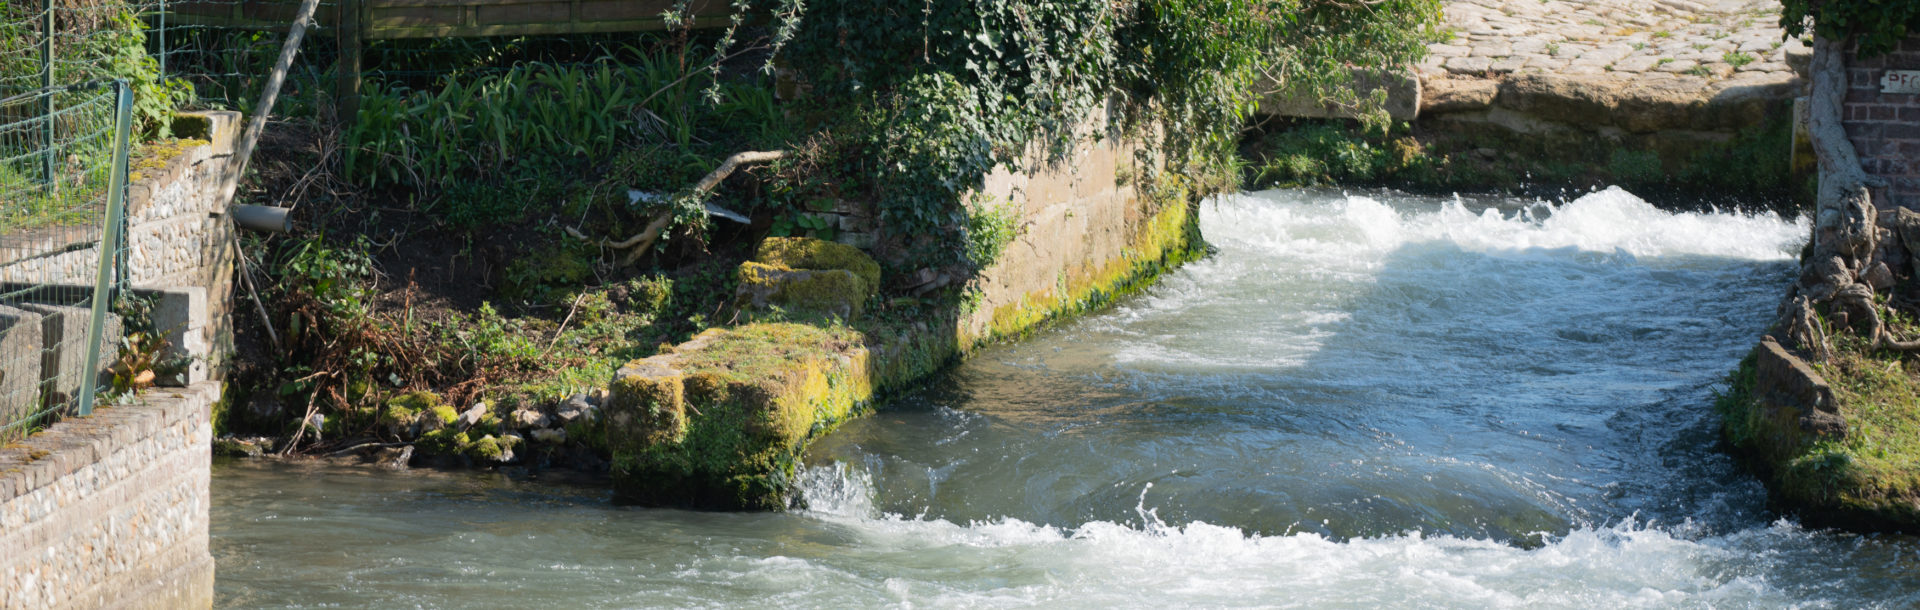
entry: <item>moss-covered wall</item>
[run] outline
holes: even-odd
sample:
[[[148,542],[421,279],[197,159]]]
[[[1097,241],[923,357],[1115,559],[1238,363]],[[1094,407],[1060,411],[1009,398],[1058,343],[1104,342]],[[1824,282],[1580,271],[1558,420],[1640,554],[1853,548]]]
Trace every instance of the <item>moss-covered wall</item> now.
[[[929,311],[910,319],[880,316],[847,324],[758,323],[708,331],[666,353],[627,364],[612,379],[607,407],[616,499],[624,503],[709,509],[781,510],[791,503],[791,482],[806,444],[869,407],[879,393],[906,388],[983,343],[1023,335],[1057,318],[1088,311],[1140,286],[1203,251],[1197,228],[1197,201],[1178,176],[1137,167],[1133,148],[1111,138],[1083,143],[1065,164],[1033,171],[996,170],[981,195],[998,205],[1015,204],[1020,213],[1019,232],[1000,257],[969,286],[973,296],[960,311]],[[768,269],[809,268],[764,253],[744,271],[764,280]],[[864,284],[876,274],[870,260],[839,265]],[[776,301],[781,291],[768,287],[755,293]]]

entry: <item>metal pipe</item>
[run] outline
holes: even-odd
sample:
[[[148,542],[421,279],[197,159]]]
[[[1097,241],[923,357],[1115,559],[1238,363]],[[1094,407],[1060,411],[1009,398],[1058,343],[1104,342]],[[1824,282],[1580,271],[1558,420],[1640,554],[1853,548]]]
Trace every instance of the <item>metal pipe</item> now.
[[[292,223],[289,208],[252,205],[232,205],[229,209],[229,213],[236,225],[245,229],[264,232],[285,233],[290,231]]]

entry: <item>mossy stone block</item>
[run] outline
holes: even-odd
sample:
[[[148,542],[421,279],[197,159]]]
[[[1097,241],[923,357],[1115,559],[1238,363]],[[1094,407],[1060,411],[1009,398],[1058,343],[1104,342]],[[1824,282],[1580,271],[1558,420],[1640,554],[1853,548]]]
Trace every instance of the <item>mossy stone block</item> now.
[[[755,262],[797,270],[846,270],[861,278],[868,289],[876,291],[880,284],[881,267],[874,259],[853,246],[819,239],[803,237],[771,237],[762,241],[756,250]]]
[[[724,510],[777,510],[786,508],[800,455],[808,440],[831,429],[869,401],[873,395],[869,356],[857,332],[778,322],[709,331],[669,352],[627,364],[614,379],[608,401],[609,443],[613,451],[616,499],[624,503]]]
[[[811,313],[836,316],[844,320],[856,319],[862,312],[864,303],[872,295],[872,289],[863,279],[851,271],[840,269],[818,270],[795,270],[748,260],[739,267],[739,286],[735,295],[743,305],[761,308],[776,306],[793,313]]]

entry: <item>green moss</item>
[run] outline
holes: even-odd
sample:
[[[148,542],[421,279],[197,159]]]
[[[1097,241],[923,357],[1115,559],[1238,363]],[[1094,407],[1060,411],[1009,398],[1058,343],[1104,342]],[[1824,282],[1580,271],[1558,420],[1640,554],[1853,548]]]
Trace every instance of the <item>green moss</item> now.
[[[457,433],[447,428],[441,428],[421,434],[415,441],[414,445],[417,450],[429,454],[443,455],[457,453],[460,449],[461,443],[455,439]]]
[[[497,438],[489,434],[466,446],[465,451],[469,456],[486,461],[499,461],[506,452]]]
[[[430,408],[429,413],[443,425],[451,425],[458,420],[459,414],[453,407],[445,405],[440,405]]]
[[[410,426],[423,414],[440,407],[440,398],[432,392],[416,391],[397,396],[387,401],[379,416],[378,421],[381,425],[401,427]],[[451,407],[445,407],[450,411]]]
[[[143,178],[146,172],[164,169],[176,157],[192,148],[210,144],[203,139],[163,139],[141,144],[136,152],[130,156],[128,181],[136,182]]]
[[[552,246],[515,259],[504,272],[503,295],[515,298],[543,300],[552,292],[586,285],[595,281],[594,266],[601,254],[593,243],[576,240],[563,240]]]
[[[615,460],[616,493],[625,502],[714,508],[763,510],[784,509],[799,455],[808,439],[832,429],[872,399],[868,352],[859,346],[861,336],[851,329],[776,323],[709,331],[670,354],[629,365],[615,381],[608,411],[614,427],[608,434]]]
[[[795,271],[772,265],[750,261],[741,263],[739,270],[740,292],[755,304],[776,305],[791,312],[804,312],[836,315],[846,319],[856,318],[862,313],[865,301],[872,295],[873,286],[851,271],[838,269]]]
[[[879,264],[857,248],[844,244],[806,237],[769,237],[762,241],[756,251],[755,261],[774,266],[790,269],[829,270],[838,269],[850,271],[861,279],[870,290],[880,287],[881,269]]]

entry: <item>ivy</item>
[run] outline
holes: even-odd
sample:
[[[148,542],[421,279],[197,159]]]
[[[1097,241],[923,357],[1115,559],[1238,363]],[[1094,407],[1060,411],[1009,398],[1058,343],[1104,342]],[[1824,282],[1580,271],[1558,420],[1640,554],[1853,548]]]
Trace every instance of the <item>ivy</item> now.
[[[1901,40],[1920,27],[1920,0],[1879,0],[1871,2],[1846,0],[1784,0],[1780,22],[1789,37],[1805,36],[1810,25],[1817,35],[1836,40],[1852,38],[1859,44],[1858,52],[1861,57],[1874,57],[1893,50]]]
[[[818,0],[805,4],[803,23],[784,55],[789,65],[800,66],[826,108],[855,108],[856,125],[834,127],[848,144],[821,150],[856,150],[858,171],[835,194],[875,200],[890,234],[910,236],[901,247],[901,264],[979,269],[1001,250],[981,240],[1006,241],[963,202],[996,165],[1027,169],[1061,163],[1079,140],[1108,136],[1083,131],[1103,111],[1128,139],[1140,145],[1148,168],[1164,167],[1182,175],[1201,195],[1237,187],[1235,145],[1266,80],[1300,87],[1312,94],[1337,97],[1355,67],[1396,68],[1416,62],[1435,33],[1440,0],[1380,0],[1363,4],[1333,0],[952,0],[909,2]],[[1355,107],[1378,106],[1382,100],[1351,100]]]

